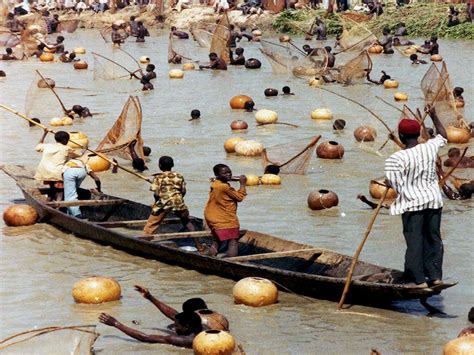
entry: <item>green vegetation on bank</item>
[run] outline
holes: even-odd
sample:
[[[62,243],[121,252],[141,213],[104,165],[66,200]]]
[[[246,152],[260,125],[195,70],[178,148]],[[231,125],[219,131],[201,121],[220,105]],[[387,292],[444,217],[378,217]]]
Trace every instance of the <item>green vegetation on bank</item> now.
[[[398,8],[393,4],[388,4],[384,9],[384,13],[381,17],[374,18],[366,22],[367,27],[377,35],[381,34],[383,28],[387,27],[392,30],[396,29],[401,22],[405,23],[410,37],[428,38],[432,35],[436,35],[440,38],[457,39],[467,39],[474,40],[474,24],[465,22],[466,18],[466,4],[455,4],[456,8],[460,11],[459,19],[461,24],[451,27],[447,27],[447,17],[448,4],[424,3],[416,3]],[[326,22],[329,34],[339,34],[342,30],[342,26],[340,18],[337,14],[332,14],[325,19],[325,10],[286,10],[276,17],[273,23],[274,29],[281,32],[296,34],[303,34],[310,28],[313,21],[316,16],[323,17]]]

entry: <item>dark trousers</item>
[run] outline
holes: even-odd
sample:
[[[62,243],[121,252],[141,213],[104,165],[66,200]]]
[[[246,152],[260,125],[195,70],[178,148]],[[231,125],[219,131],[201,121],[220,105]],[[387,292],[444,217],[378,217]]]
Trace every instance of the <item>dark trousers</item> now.
[[[418,284],[428,281],[438,280],[442,280],[443,244],[441,239],[440,230],[441,216],[442,208],[438,209],[429,209],[413,212],[406,212],[402,214],[403,232],[407,245],[405,257],[405,276],[408,281],[413,281]]]

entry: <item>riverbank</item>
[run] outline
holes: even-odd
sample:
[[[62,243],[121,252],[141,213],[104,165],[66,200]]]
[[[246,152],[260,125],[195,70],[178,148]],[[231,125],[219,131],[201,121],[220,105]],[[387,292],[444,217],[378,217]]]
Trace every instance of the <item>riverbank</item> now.
[[[387,27],[391,30],[395,30],[401,22],[405,23],[410,37],[417,38],[428,38],[432,35],[436,35],[440,38],[474,40],[474,24],[466,22],[465,3],[461,8],[458,6],[460,12],[459,19],[461,24],[451,27],[447,27],[447,18],[448,4],[422,3],[416,3],[399,8],[392,4],[387,4],[385,8],[382,16],[366,21],[367,28],[377,35],[381,34],[383,28]],[[272,25],[276,31],[293,34],[304,34],[310,27],[316,16],[324,18],[325,14],[325,10],[287,10],[278,15]],[[333,14],[325,19],[328,29],[328,34],[338,34],[343,29],[339,14]]]

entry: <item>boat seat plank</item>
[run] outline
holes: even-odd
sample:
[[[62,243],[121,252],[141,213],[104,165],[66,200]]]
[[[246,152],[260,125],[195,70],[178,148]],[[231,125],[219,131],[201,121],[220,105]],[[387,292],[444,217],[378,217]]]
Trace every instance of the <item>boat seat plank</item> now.
[[[154,242],[158,242],[170,240],[175,239],[198,238],[209,237],[213,237],[211,230],[206,230],[202,231],[191,231],[185,232],[167,233],[147,234],[134,236],[137,238],[146,240]],[[240,230],[240,236],[243,236],[248,230]]]
[[[123,204],[127,203],[127,200],[121,199],[110,199],[106,200],[88,200],[66,201],[58,201],[46,202],[46,205],[51,206],[56,208],[60,207],[77,206],[97,206],[112,205]]]
[[[318,256],[322,254],[321,249],[317,248],[305,248],[307,249],[290,250],[286,251],[274,252],[264,253],[249,255],[239,256],[226,258],[226,260],[233,261],[243,262],[247,261],[267,259],[271,258],[291,256],[309,252],[316,252],[310,257],[314,257],[315,254],[319,254]]]
[[[107,228],[128,227],[134,227],[143,226],[147,223],[147,219],[142,219],[144,220],[133,220],[115,221],[93,222],[96,224],[103,227]],[[179,218],[166,218],[160,223],[163,224],[168,224],[181,223],[181,219]]]

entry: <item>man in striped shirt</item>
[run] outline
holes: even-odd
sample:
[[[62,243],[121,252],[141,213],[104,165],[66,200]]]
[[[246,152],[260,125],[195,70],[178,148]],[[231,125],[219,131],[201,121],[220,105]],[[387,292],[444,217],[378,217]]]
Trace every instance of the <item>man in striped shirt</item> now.
[[[408,282],[412,282],[420,287],[424,288],[441,283],[442,275],[443,245],[440,234],[441,213],[443,205],[442,197],[436,172],[436,161],[439,148],[447,143],[447,134],[435,111],[434,107],[427,106],[426,112],[430,115],[437,133],[436,137],[431,139],[424,143],[417,144],[421,128],[419,122],[411,119],[402,119],[399,124],[398,129],[401,142],[405,145],[405,149],[397,152],[390,156],[385,162],[386,183],[397,191],[398,196],[390,208],[391,214],[402,215],[403,232],[407,245],[404,274]]]

